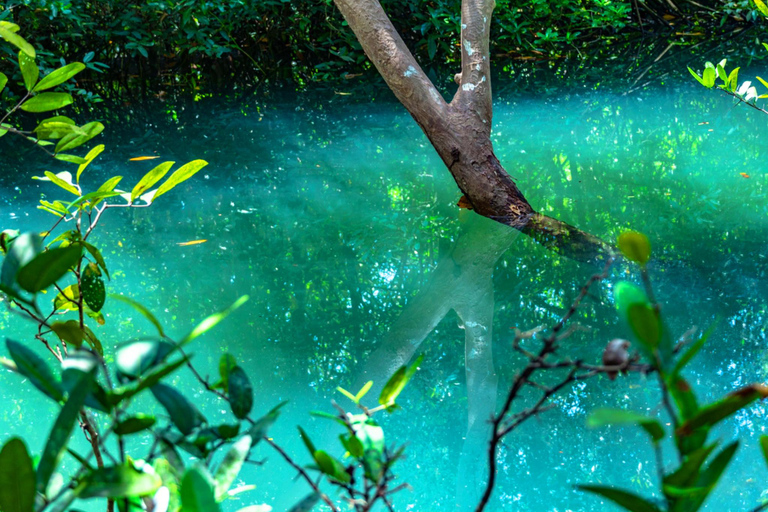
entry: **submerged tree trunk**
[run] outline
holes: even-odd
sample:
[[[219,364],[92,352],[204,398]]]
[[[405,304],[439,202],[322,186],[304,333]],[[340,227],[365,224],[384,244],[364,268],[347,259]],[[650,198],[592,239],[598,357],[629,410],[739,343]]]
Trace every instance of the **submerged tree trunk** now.
[[[450,103],[446,102],[420,67],[383,10],[378,0],[334,0],[368,56],[391,89],[422,129],[451,173],[470,207],[479,214],[521,231],[549,249],[579,261],[599,263],[613,253],[612,247],[596,237],[556,219],[537,213],[525,198],[494,154],[491,140],[492,104],[489,45],[490,24],[495,0],[462,0],[462,71],[454,77],[459,87]]]

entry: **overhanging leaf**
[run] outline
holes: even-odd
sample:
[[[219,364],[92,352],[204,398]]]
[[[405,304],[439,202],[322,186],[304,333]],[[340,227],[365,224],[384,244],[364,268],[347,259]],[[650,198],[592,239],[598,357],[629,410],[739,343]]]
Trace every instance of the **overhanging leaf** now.
[[[5,443],[0,451],[0,501],[0,509],[4,512],[33,512],[36,493],[35,486],[35,474],[32,462],[24,443],[20,438],[13,437]]]
[[[183,166],[178,169],[158,188],[153,197],[153,201],[182,182],[190,178],[201,169],[207,165],[207,162],[203,160],[195,160],[183,165]]]
[[[701,408],[689,419],[678,428],[677,435],[685,436],[701,427],[710,427],[750,404],[756,400],[768,397],[768,387],[760,384],[752,384],[736,391],[728,395],[724,398],[714,403]]]
[[[24,39],[13,31],[9,25],[0,25],[0,37],[1,37],[21,50],[29,57],[34,59],[36,55],[34,48]]]
[[[579,485],[578,488],[585,491],[600,495],[610,500],[631,512],[661,512],[659,508],[637,495],[618,489],[606,486],[588,485]]]
[[[20,108],[25,111],[34,113],[38,113],[56,110],[69,105],[73,103],[73,99],[71,95],[67,93],[58,93],[46,92],[35,96],[29,99],[22,104]]]
[[[203,418],[201,413],[180,393],[171,387],[161,383],[159,383],[150,388],[152,393],[161,405],[165,408],[174,424],[185,437],[193,432],[192,431],[203,423]]]
[[[228,381],[228,395],[231,408],[233,413],[238,419],[245,419],[253,407],[253,388],[244,370],[240,366],[236,366],[230,370]]]
[[[140,196],[154,185],[166,175],[175,162],[164,162],[152,169],[145,175],[142,178],[132,190],[130,198],[131,204]]]
[[[37,255],[34,259],[19,269],[16,278],[19,285],[28,292],[35,293],[48,288],[65,275],[71,268],[76,266],[80,260],[83,248],[78,245],[71,245],[66,247],[50,249]]]
[[[250,298],[246,295],[239,298],[229,307],[222,311],[209,316],[194,328],[190,333],[185,336],[179,344],[181,346],[185,345],[211,329],[237,309]]]
[[[214,474],[215,492],[216,499],[220,501],[226,497],[227,492],[237,477],[247,457],[252,445],[252,439],[250,435],[245,435],[231,445],[229,450]]]
[[[74,62],[55,70],[47,75],[34,87],[33,91],[37,92],[54,87],[68,80],[80,72],[85,69],[85,65],[79,62]]]
[[[181,510],[184,512],[219,512],[220,508],[216,501],[212,483],[209,476],[203,472],[202,468],[195,466],[186,471],[181,483]]]
[[[18,373],[28,378],[35,387],[54,400],[61,402],[64,398],[64,391],[59,380],[53,374],[46,362],[32,350],[22,344],[6,338],[6,344],[8,352],[16,365]]]
[[[159,489],[162,484],[160,477],[155,474],[140,472],[130,466],[112,466],[95,469],[84,480],[85,487],[80,494],[80,498],[104,497],[109,498],[126,498],[150,495]]]

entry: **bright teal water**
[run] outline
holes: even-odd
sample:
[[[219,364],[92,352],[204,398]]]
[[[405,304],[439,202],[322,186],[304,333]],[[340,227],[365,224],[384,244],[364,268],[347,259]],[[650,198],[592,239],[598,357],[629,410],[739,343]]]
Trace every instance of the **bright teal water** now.
[[[160,102],[121,109],[124,125],[113,122],[103,140],[109,149],[82,179],[96,188],[107,175],[120,174],[130,188],[154,162],[128,162],[128,158],[155,154],[178,163],[202,157],[211,163],[193,179],[148,209],[109,212],[96,239],[114,275],[108,291],[136,297],[156,313],[171,334],[179,337],[206,315],[249,293],[251,301],[192,347],[201,374],[215,376],[218,357],[225,350],[235,355],[251,376],[257,392],[256,415],[283,400],[292,400],[272,434],[300,463],[308,462],[294,427],[299,423],[321,440],[328,427],[307,414],[312,409],[330,410],[329,399],[344,400],[334,389],[358,381],[368,355],[384,343],[403,341],[398,331],[386,336],[401,315],[410,315],[415,330],[436,322],[417,351],[426,356],[414,382],[404,393],[403,410],[382,420],[391,442],[410,441],[400,474],[415,489],[399,494],[399,510],[453,510],[455,481],[468,410],[464,370],[464,331],[455,312],[435,316],[436,305],[494,293],[495,301],[482,304],[479,315],[492,319],[495,366],[500,378],[499,399],[521,362],[510,346],[513,329],[553,324],[594,270],[551,254],[523,236],[515,236],[454,206],[460,194],[419,129],[398,104],[326,94],[228,104],[208,99],[176,107]],[[534,207],[609,240],[628,227],[647,232],[654,246],[653,276],[670,325],[680,335],[694,324],[703,330],[719,316],[718,330],[690,369],[690,379],[703,398],[711,399],[746,383],[765,380],[766,272],[768,257],[767,152],[768,118],[732,105],[729,100],[686,83],[627,96],[590,92],[497,100],[493,136],[498,155]],[[589,430],[583,425],[590,410],[605,405],[658,413],[654,380],[633,376],[612,382],[600,378],[572,387],[555,401],[556,409],[530,421],[508,439],[500,455],[501,475],[494,499],[495,510],[608,510],[598,499],[573,491],[576,483],[613,483],[647,495],[656,478],[652,452],[642,433],[630,428]],[[29,180],[46,169],[61,170],[36,153],[3,139],[0,227],[27,230],[48,228],[50,217],[32,207],[39,198],[61,198],[51,185]],[[727,421],[718,431],[725,442],[738,436],[743,446],[708,510],[745,510],[755,506],[765,488],[765,469],[756,441],[767,425],[765,406],[759,404]],[[25,435],[33,452],[41,451],[54,407],[9,372],[0,373],[0,436]],[[578,322],[588,328],[564,343],[563,353],[595,362],[608,339],[629,334],[617,320],[610,299],[610,287],[627,269],[621,267],[591,295]],[[231,509],[264,501],[282,511],[308,491],[277,454],[261,446],[264,467],[247,467],[241,480],[258,485]],[[106,307],[107,326],[98,330],[105,345],[152,333],[151,325],[129,308],[113,302]],[[174,380],[215,422],[227,419],[226,412],[182,373]],[[3,311],[0,335],[30,340],[31,328]],[[433,280],[439,265],[459,254],[477,263],[451,269],[446,290]],[[208,242],[187,247],[178,243],[201,239]]]

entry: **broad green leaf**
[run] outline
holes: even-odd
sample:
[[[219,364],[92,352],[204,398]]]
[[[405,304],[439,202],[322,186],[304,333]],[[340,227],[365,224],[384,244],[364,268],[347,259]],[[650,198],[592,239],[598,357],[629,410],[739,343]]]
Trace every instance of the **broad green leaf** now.
[[[24,83],[27,90],[32,91],[39,77],[39,69],[35,62],[35,58],[29,56],[21,50],[18,56],[18,60]]]
[[[50,478],[66,450],[69,439],[73,430],[81,409],[85,403],[86,397],[92,388],[93,378],[91,374],[84,373],[70,392],[68,397],[57,418],[50,433],[37,468],[37,488],[38,492],[44,492]]]
[[[155,385],[168,375],[188,362],[186,357],[175,361],[166,363],[156,367],[142,375],[141,379],[129,385],[119,387],[112,390],[108,396],[108,402],[113,405],[117,405],[122,401],[132,397],[142,391]]]
[[[106,266],[105,261],[98,248],[86,242],[80,242],[84,247],[91,255],[94,259],[97,265],[103,270],[109,280],[109,272]]]
[[[760,445],[763,457],[766,462],[767,465],[768,463],[768,435],[762,435],[759,440]]]
[[[115,352],[115,361],[117,372],[118,380],[122,382],[129,380],[136,380],[153,367],[163,362],[168,355],[174,351],[175,347],[170,343],[164,341],[152,340],[138,340],[121,345]]]
[[[21,50],[30,58],[34,59],[36,55],[34,48],[24,39],[13,31],[9,25],[0,25],[0,37],[1,37]],[[18,24],[13,26],[18,27]]]
[[[730,462],[738,447],[738,441],[727,446],[718,454],[701,474],[697,483],[699,488],[703,489],[703,492],[696,494],[690,498],[686,499],[685,506],[685,510],[696,511],[702,506],[709,493],[716,485],[723,472]]]
[[[194,466],[186,471],[181,483],[181,512],[219,512],[220,509],[215,497],[213,486],[209,476],[198,466]]]
[[[694,71],[689,67],[688,68],[688,69],[691,75],[701,84],[706,86],[705,83],[704,79],[700,76]]]
[[[634,304],[648,304],[648,300],[644,291],[639,287],[627,281],[619,281],[614,287],[613,292],[614,300],[617,310],[623,319],[628,320],[628,311],[630,306]]]
[[[2,92],[8,80],[6,75],[2,73],[0,73],[0,92]]]
[[[218,368],[221,379],[216,386],[222,389],[226,392],[228,389],[228,383],[230,371],[237,366],[236,358],[230,354],[223,354],[220,359]]]
[[[738,75],[740,68],[738,67],[731,71],[728,78],[727,89],[731,92],[736,92],[738,85]]]
[[[674,398],[683,420],[691,418],[699,409],[695,395],[693,393],[689,383],[678,374],[674,374],[669,377],[668,388],[670,393]]]
[[[336,480],[343,482],[349,482],[351,478],[340,461],[331,456],[326,452],[322,450],[317,450],[314,454],[314,458],[321,472]]]
[[[591,428],[600,427],[606,425],[633,424],[639,425],[642,428],[650,435],[654,442],[656,442],[664,438],[664,431],[660,423],[656,420],[631,411],[615,409],[597,409],[591,413],[587,419],[587,426]]]
[[[161,383],[159,383],[150,388],[152,393],[158,401],[167,411],[173,423],[183,435],[187,436],[196,428],[204,422],[202,415],[184,396],[173,388]]]
[[[4,512],[33,512],[36,494],[35,485],[36,480],[32,462],[24,443],[20,438],[14,437],[6,442],[0,451],[0,497],[0,509]]]
[[[79,166],[76,176],[76,181],[79,185],[80,176],[87,167],[96,157],[102,153],[106,146],[102,145],[98,145],[91,149],[85,157],[85,162]]]
[[[120,436],[128,435],[143,431],[152,427],[156,423],[156,419],[153,415],[140,414],[136,414],[125,419],[117,423],[114,429],[114,433]]]
[[[229,450],[214,474],[215,492],[216,499],[221,502],[226,496],[228,491],[236,479],[247,457],[252,445],[252,439],[250,435],[245,435],[231,445]]]
[[[81,165],[85,162],[84,158],[75,155],[60,153],[54,155],[54,158],[58,160],[79,165]]]
[[[85,69],[85,65],[79,62],[74,62],[55,70],[47,75],[32,89],[37,92],[54,87],[68,80],[80,72]]]
[[[662,327],[658,312],[652,307],[646,304],[631,304],[627,310],[628,322],[633,332],[639,341],[648,348],[652,350],[658,347],[661,341],[662,335]]]
[[[379,397],[379,404],[387,406],[394,404],[396,399],[402,391],[407,383],[415,372],[424,357],[420,356],[409,366],[405,366],[405,365],[398,369],[385,385]]]
[[[53,302],[54,310],[64,309],[69,310],[77,310],[80,297],[78,285],[74,284],[63,289],[56,297]]]
[[[34,233],[23,233],[13,240],[3,261],[2,269],[0,271],[0,284],[9,289],[17,289],[16,277],[19,269],[27,264],[35,258],[42,250],[42,238],[38,235]]]
[[[83,299],[93,312],[99,312],[102,308],[106,299],[106,295],[105,286],[98,266],[94,263],[89,263],[83,270],[81,274],[81,291]]]
[[[132,190],[130,198],[130,202],[132,203],[140,196],[148,190],[166,175],[175,162],[164,162],[154,168],[145,175]]]
[[[211,329],[237,309],[250,298],[246,295],[239,298],[229,307],[222,311],[209,316],[194,328],[190,333],[185,336],[179,344],[181,346],[185,345]]]
[[[362,443],[364,450],[373,450],[380,454],[383,453],[385,446],[383,429],[371,418],[365,414],[359,414],[357,415],[351,415],[349,418],[356,436]]]
[[[19,285],[28,292],[35,293],[48,288],[65,275],[70,269],[78,264],[82,254],[82,248],[78,245],[72,245],[67,247],[50,249],[37,255],[33,260],[18,270],[16,278]]]
[[[46,92],[35,96],[29,99],[22,104],[20,108],[25,111],[34,113],[38,113],[56,110],[69,105],[73,103],[73,99],[71,95],[67,93],[58,93]]]
[[[265,415],[255,422],[250,429],[249,434],[252,439],[253,447],[260,442],[267,434],[270,427],[275,423],[279,416],[281,408],[287,404],[287,402],[282,402]]]
[[[699,478],[700,471],[709,456],[716,448],[716,444],[713,444],[696,450],[687,455],[678,469],[664,477],[663,484],[679,488],[691,487],[696,485]]]
[[[74,346],[76,348],[80,348],[83,342],[85,334],[81,328],[79,322],[76,320],[69,320],[64,322],[55,322],[51,324],[51,328],[62,341]]]
[[[768,397],[768,387],[760,384],[752,384],[727,395],[725,398],[701,408],[691,417],[678,428],[678,435],[685,436],[701,427],[710,427],[747,406],[756,400]]]
[[[762,1],[764,0],[753,0],[755,4],[758,9],[763,15],[763,16],[768,17],[768,6]]]
[[[203,160],[194,160],[184,165],[178,169],[158,188],[153,197],[153,201],[182,182],[190,178],[201,169],[207,165],[207,162]]]
[[[58,379],[54,375],[46,362],[32,350],[22,344],[6,338],[6,344],[8,352],[16,365],[18,373],[28,378],[33,385],[49,397],[58,402],[62,401],[64,397],[63,389]]]
[[[230,370],[228,381],[228,397],[233,414],[239,419],[245,419],[252,409],[253,403],[253,388],[244,370],[240,366],[236,366]]]
[[[290,508],[288,512],[310,512],[314,507],[320,500],[320,494],[313,492],[304,498],[294,506]]]
[[[355,396],[356,402],[358,402],[366,395],[373,385],[373,381],[368,381],[358,392]]]
[[[104,129],[104,124],[97,122],[91,122],[79,127],[86,133],[77,135],[75,134],[70,134],[61,139],[56,146],[55,150],[57,153],[69,150],[80,146],[100,134]],[[56,94],[54,93],[42,93],[45,94]]]
[[[711,67],[706,67],[703,73],[703,79],[705,87],[709,88],[713,88],[716,78],[716,73],[715,69]]]
[[[618,238],[618,247],[624,256],[629,260],[644,266],[649,260],[651,253],[651,247],[648,238],[642,233],[632,231],[628,231],[621,234]]]
[[[79,497],[84,499],[97,497],[122,498],[145,496],[152,494],[159,489],[162,484],[161,478],[157,474],[141,472],[130,466],[110,466],[96,469],[86,476],[83,482],[85,486]]]
[[[721,63],[717,65],[716,70],[717,75],[726,85],[727,83],[728,77],[724,67],[724,65],[725,64]]]
[[[73,133],[82,134],[82,129],[75,125],[54,118],[41,122],[34,130],[34,131],[39,139],[59,139],[69,134]]]
[[[71,173],[65,171],[57,174],[54,174],[49,171],[45,171],[45,177],[40,177],[34,176],[32,179],[44,181],[50,181],[65,190],[77,196],[81,195],[80,191],[75,186],[72,181],[72,177]]]
[[[630,512],[662,512],[656,506],[639,496],[629,492],[614,488],[605,486],[589,485],[577,485],[579,489],[599,495],[612,501]]]
[[[123,302],[131,306],[154,325],[161,337],[165,338],[165,334],[161,325],[154,315],[143,305],[123,295],[119,295],[111,294],[110,298]]]
[[[67,210],[68,210],[79,205],[89,203],[89,201],[92,209],[99,201],[111,197],[119,196],[121,194],[116,191],[103,191],[101,192],[97,191],[95,192],[91,192],[82,196],[65,206]]]

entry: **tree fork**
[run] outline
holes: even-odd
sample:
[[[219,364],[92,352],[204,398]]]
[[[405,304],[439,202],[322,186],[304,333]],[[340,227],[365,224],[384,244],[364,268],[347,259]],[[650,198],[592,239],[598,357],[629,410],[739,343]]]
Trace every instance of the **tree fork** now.
[[[495,5],[495,0],[463,0],[461,33],[462,69],[454,78],[460,87],[448,104],[420,67],[377,0],[333,0],[358,39],[363,49],[395,95],[422,129],[450,172],[469,203],[477,213],[518,230],[534,239],[548,249],[578,261],[599,264],[616,253],[612,247],[597,237],[561,221],[536,212],[494,154],[491,140],[492,100],[489,47],[491,18]]]

